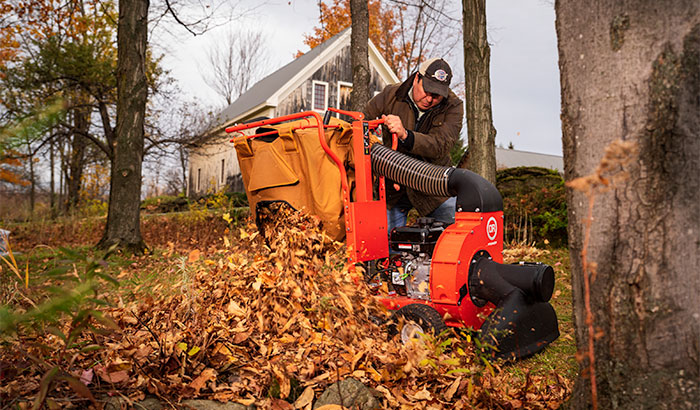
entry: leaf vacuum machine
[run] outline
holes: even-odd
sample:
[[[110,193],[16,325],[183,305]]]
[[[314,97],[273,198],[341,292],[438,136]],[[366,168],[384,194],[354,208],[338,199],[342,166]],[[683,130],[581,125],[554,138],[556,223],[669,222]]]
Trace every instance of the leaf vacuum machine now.
[[[271,203],[282,202],[298,210],[302,209],[321,218],[325,230],[336,239],[346,239],[348,262],[353,266],[362,266],[369,286],[385,284],[388,291],[375,296],[395,316],[388,327],[405,341],[417,335],[429,333],[438,334],[449,326],[475,331],[481,345],[497,358],[517,359],[531,355],[543,349],[559,336],[556,313],[550,303],[555,281],[553,268],[543,263],[524,262],[513,264],[503,264],[503,200],[495,186],[477,174],[465,169],[433,165],[397,152],[395,137],[391,148],[378,141],[383,120],[364,120],[362,113],[331,109],[324,116],[310,111],[269,119],[259,119],[227,128],[235,147],[251,210],[256,213]],[[385,178],[428,195],[456,197],[455,223],[447,225],[429,218],[418,218],[415,224],[396,228],[387,233]],[[349,122],[338,120],[336,114],[352,118]]]

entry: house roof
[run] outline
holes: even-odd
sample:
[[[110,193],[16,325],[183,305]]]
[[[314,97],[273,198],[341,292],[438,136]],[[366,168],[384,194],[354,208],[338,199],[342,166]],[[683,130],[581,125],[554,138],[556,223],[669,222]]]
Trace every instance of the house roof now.
[[[350,41],[350,26],[342,31],[266,77],[242,94],[239,98],[217,115],[214,121],[214,133],[229,124],[236,122],[266,107],[276,106],[286,95],[297,87],[307,78]],[[371,41],[369,41],[370,62],[374,64],[383,76],[394,82],[398,82],[398,79]]]
[[[563,157],[555,155],[537,153],[496,147],[496,157],[497,167],[510,168],[524,166],[537,166],[556,170],[560,172],[564,172],[563,163]]]

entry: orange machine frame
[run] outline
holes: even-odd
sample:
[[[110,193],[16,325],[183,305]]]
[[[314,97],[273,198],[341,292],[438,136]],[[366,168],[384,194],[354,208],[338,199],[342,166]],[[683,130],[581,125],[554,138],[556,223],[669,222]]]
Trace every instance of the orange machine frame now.
[[[336,164],[340,172],[347,243],[348,261],[351,267],[356,263],[384,258],[389,255],[388,247],[385,190],[384,177],[379,177],[379,196],[374,200],[370,152],[370,131],[376,130],[385,120],[363,121],[364,115],[360,113],[329,108],[330,111],[349,116],[354,119],[352,123],[353,141],[353,151],[355,166],[355,199],[351,198],[347,180],[347,173],[341,160],[328,146],[325,140],[324,127],[334,126],[324,126],[322,118],[318,112],[308,111],[229,127],[224,130],[228,133],[240,132],[246,129],[281,123],[292,120],[313,118],[316,122],[315,126],[309,120],[309,125],[304,127],[317,127],[320,144],[326,153]],[[256,138],[276,133],[274,131],[248,136],[246,138]],[[396,148],[396,136],[393,135],[393,148]]]

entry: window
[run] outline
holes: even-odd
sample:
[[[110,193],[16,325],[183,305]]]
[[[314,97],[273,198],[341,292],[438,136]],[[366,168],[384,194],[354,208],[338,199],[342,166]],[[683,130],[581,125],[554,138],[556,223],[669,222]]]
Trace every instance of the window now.
[[[313,110],[321,112],[325,112],[328,106],[327,104],[328,100],[328,83],[316,81],[313,81],[312,106]]]
[[[222,186],[224,184],[225,168],[225,160],[223,159],[221,159],[221,182]]]
[[[352,90],[352,83],[350,83],[339,81],[338,84],[338,97],[337,108],[341,110],[350,110],[350,94]]]

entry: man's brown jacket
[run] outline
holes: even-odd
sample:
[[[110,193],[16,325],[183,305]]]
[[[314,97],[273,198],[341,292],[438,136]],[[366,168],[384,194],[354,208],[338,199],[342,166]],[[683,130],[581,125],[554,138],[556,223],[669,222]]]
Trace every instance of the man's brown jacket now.
[[[423,161],[442,166],[451,166],[450,151],[457,141],[462,127],[463,111],[463,103],[452,91],[440,104],[424,113],[419,122],[415,122],[418,114],[408,95],[416,74],[412,74],[405,82],[388,86],[379,94],[370,100],[364,112],[365,118],[369,120],[390,114],[397,115],[401,120],[408,135],[405,141],[399,143],[397,150],[403,153]],[[398,205],[405,190],[410,202],[422,216],[428,215],[446,200],[446,197],[429,196],[409,188],[401,187],[398,193],[393,186],[393,181],[387,181],[386,186],[388,208]],[[385,145],[391,146],[391,137],[385,127],[383,139]]]

